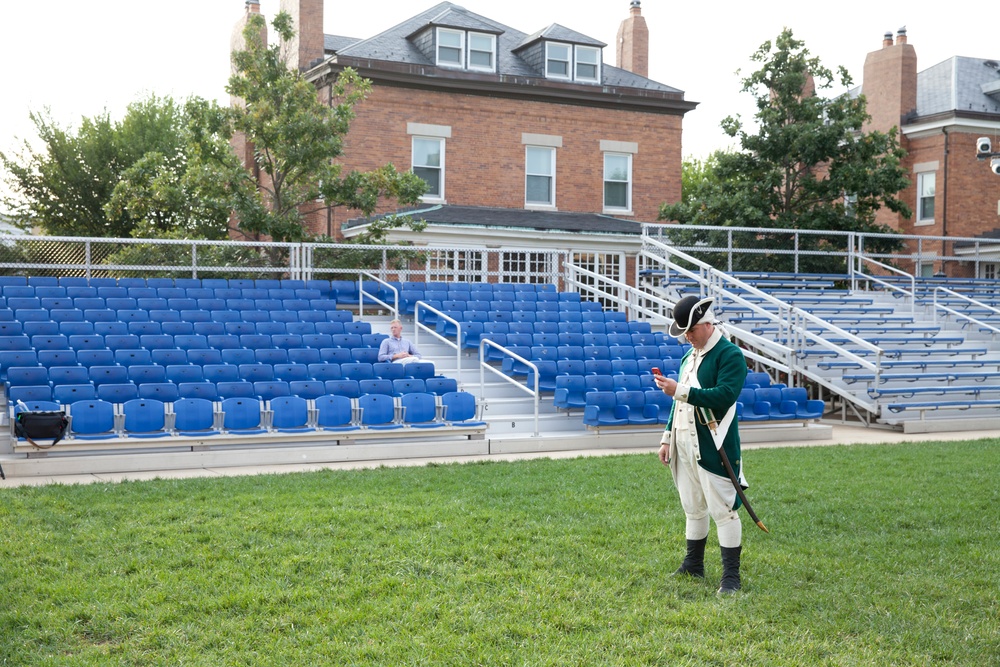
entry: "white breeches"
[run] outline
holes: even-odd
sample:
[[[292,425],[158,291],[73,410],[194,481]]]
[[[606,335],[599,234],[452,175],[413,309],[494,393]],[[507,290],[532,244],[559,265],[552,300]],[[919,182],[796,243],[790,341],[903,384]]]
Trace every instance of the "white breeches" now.
[[[709,516],[715,520],[720,546],[729,548],[741,546],[742,526],[738,513],[732,508],[736,500],[736,491],[729,479],[710,473],[698,464],[698,444],[696,438],[692,438],[686,429],[675,429],[674,434],[674,450],[670,468],[686,515],[686,539],[699,540],[707,537],[709,530]]]

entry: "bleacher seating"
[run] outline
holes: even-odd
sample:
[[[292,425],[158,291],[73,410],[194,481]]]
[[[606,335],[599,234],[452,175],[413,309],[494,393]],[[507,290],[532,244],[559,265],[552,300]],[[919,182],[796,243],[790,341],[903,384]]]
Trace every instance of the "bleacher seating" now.
[[[485,427],[467,416],[446,421],[443,396],[468,398],[455,379],[436,375],[434,363],[378,364],[377,349],[386,334],[373,333],[370,322],[354,319],[350,312],[337,309],[338,286],[326,281],[273,281],[169,279],[68,279],[41,287],[20,283],[3,285],[2,305],[10,307],[10,318],[0,319],[0,375],[11,414],[17,401],[64,410],[72,418],[68,442],[285,434],[306,434],[320,429],[347,432],[441,428],[457,422],[457,433]],[[356,283],[340,284],[346,303],[356,302]],[[363,393],[357,383],[340,385],[344,377],[368,379]]]

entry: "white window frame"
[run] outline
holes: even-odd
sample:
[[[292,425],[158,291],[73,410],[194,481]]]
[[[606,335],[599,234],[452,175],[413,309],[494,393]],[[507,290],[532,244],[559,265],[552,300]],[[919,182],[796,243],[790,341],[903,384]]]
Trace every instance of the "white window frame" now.
[[[421,197],[422,201],[427,202],[443,203],[445,200],[445,170],[446,142],[445,138],[440,137],[413,135],[411,142],[411,170],[415,173],[416,168],[431,169],[438,168],[440,173],[439,180],[439,188],[440,192],[436,194],[429,193],[425,194]],[[432,165],[417,165],[415,162],[415,142],[419,140],[434,142],[438,142],[440,147],[440,165],[436,167]]]
[[[602,79],[602,56],[600,48],[580,45],[576,45],[574,51],[574,59],[573,70],[574,80],[589,83],[600,83]],[[595,56],[596,74],[594,78],[584,77],[580,76],[579,71],[579,67],[580,63],[579,56],[581,52],[593,52]],[[584,63],[590,65],[593,63]]]
[[[445,28],[437,28],[435,39],[435,59],[437,66],[459,69],[464,69],[466,61],[466,39],[464,31]],[[441,34],[453,34],[459,36],[459,47],[447,46],[446,48],[452,49],[457,48],[459,53],[459,62],[455,63],[451,61],[442,61],[440,55],[442,46],[441,39]]]
[[[632,153],[603,152],[603,169],[602,190],[603,210],[607,213],[618,213],[631,214],[633,204],[632,199],[633,167]],[[606,185],[609,181],[608,174],[608,157],[622,157],[627,159],[627,170],[626,207],[609,206],[606,200]],[[615,180],[610,182],[622,182],[619,180]]]
[[[481,71],[493,73],[497,71],[497,38],[494,34],[474,32],[469,32],[466,41],[467,45],[466,58],[467,68],[471,71]],[[473,37],[490,39],[491,45],[490,56],[491,64],[490,68],[477,65],[473,65],[471,55],[473,51],[472,45]],[[485,53],[482,49],[475,49],[475,51]]]
[[[981,270],[982,274],[980,278],[994,280],[1000,277],[1000,264],[993,262],[986,262],[981,264]]]
[[[928,171],[917,173],[916,207],[917,211],[915,225],[917,226],[934,224],[935,220],[934,210],[936,207],[936,171]],[[934,189],[934,193],[930,198],[932,201],[932,211],[930,216],[925,216],[924,205],[924,194],[925,184],[929,177],[932,181],[932,186]]]
[[[546,78],[568,81],[573,81],[574,66],[573,57],[574,50],[572,44],[561,42],[545,41],[545,74]],[[565,76],[557,74],[552,74],[549,70],[549,61],[566,62],[567,66],[567,73]],[[558,47],[565,48],[567,52],[566,56],[568,60],[555,59],[550,56],[550,51],[552,47]]]
[[[525,208],[539,208],[553,210],[556,208],[556,148],[547,146],[525,145]],[[550,200],[547,202],[529,201],[528,196],[528,179],[533,176],[536,177],[548,177],[550,180]],[[550,159],[550,174],[535,174],[530,172],[528,156],[532,150],[541,151],[548,151]]]
[[[479,250],[441,249],[428,251],[426,255],[426,272],[427,280],[432,281],[459,282],[475,282],[483,279],[487,262],[484,252]]]
[[[499,270],[499,282],[520,283],[537,283],[542,284],[555,282],[556,278],[553,267],[558,265],[556,254],[550,251],[502,251],[500,255]]]

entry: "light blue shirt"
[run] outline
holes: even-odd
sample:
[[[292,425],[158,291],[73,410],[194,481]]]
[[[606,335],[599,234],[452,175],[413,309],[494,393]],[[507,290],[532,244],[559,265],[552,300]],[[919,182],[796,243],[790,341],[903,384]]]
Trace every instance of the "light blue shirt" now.
[[[402,352],[406,352],[418,358],[422,357],[416,347],[409,341],[403,338],[395,338],[391,337],[382,340],[380,345],[378,357],[378,362],[389,362],[393,361],[393,356]]]

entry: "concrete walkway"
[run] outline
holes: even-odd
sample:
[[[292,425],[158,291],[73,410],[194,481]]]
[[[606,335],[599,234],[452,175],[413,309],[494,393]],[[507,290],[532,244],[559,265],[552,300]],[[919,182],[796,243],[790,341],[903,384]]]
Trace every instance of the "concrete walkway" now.
[[[649,447],[633,448],[594,449],[512,454],[340,462],[317,464],[296,464],[242,467],[204,468],[139,472],[8,478],[0,481],[0,489],[24,486],[41,486],[51,484],[72,484],[113,483],[128,480],[177,479],[211,477],[227,477],[266,474],[280,474],[329,470],[369,469],[384,466],[422,466],[431,463],[467,463],[485,460],[506,461],[546,458],[554,459],[631,454],[652,454],[658,445],[652,441]],[[756,443],[743,445],[748,450],[765,448],[865,444],[888,444],[905,442],[972,440],[987,438],[1000,439],[1000,429],[943,433],[909,434],[888,430],[855,426],[833,425],[833,437],[828,440],[809,440],[798,442]]]

